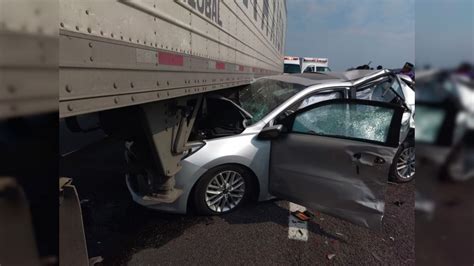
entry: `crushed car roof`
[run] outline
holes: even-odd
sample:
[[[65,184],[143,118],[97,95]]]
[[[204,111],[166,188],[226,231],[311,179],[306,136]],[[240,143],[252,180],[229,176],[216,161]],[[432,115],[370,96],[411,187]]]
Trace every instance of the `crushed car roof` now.
[[[387,71],[383,70],[350,70],[352,71],[340,72],[324,72],[308,73],[296,74],[286,75],[288,74],[265,77],[266,79],[270,79],[277,80],[290,83],[300,84],[306,86],[325,83],[334,82],[348,82],[353,81],[369,76],[379,73],[383,73]]]

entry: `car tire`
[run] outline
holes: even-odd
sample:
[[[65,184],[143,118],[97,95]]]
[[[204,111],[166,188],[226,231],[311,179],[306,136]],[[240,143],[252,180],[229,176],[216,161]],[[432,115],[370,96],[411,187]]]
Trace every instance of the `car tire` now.
[[[253,176],[251,172],[243,167],[236,165],[222,165],[208,170],[199,180],[194,190],[193,197],[193,205],[197,214],[208,215],[218,215],[231,212],[239,208],[249,200],[253,194],[254,188]]]
[[[415,144],[413,138],[409,138],[402,143],[399,148],[393,160],[390,171],[389,180],[395,182],[400,183],[404,183],[409,182],[415,178]],[[399,169],[403,166],[404,168]]]

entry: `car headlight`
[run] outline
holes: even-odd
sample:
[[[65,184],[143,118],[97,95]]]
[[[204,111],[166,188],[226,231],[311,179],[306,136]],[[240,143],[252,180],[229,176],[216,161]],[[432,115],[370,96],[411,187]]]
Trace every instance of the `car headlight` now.
[[[184,159],[190,156],[195,153],[203,147],[205,146],[206,142],[202,141],[193,141],[195,142],[191,142],[187,143],[187,146],[190,148],[184,152],[184,155],[182,159]]]

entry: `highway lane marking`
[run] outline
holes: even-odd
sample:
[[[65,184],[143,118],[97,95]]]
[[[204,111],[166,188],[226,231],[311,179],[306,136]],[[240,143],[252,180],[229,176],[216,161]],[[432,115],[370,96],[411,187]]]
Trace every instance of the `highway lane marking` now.
[[[305,221],[301,221],[292,215],[290,213],[298,210],[302,212],[306,211],[306,208],[297,204],[290,202],[289,203],[289,217],[288,238],[290,239],[302,241],[307,241],[308,239],[308,235],[307,222]]]

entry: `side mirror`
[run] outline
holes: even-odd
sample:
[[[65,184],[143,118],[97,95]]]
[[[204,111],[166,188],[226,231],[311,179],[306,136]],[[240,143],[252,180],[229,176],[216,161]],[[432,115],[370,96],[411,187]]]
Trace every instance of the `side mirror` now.
[[[285,124],[285,119],[287,119],[290,115],[294,113],[294,112],[295,111],[288,109],[278,115],[275,119],[274,121],[279,124]],[[284,131],[284,128],[283,129]]]
[[[274,125],[269,127],[264,128],[258,135],[258,139],[264,140],[268,140],[277,138],[283,130],[283,125],[279,124],[278,125]]]

